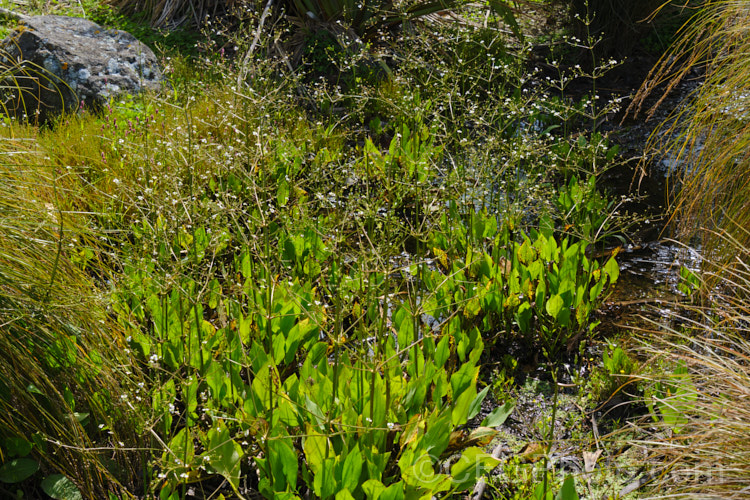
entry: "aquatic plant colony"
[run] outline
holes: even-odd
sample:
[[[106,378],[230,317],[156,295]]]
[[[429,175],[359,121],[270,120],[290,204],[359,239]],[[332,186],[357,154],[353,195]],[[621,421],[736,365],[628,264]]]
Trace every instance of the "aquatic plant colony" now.
[[[239,15],[211,18],[199,28],[158,32],[92,0],[22,4],[28,13],[61,12],[127,28],[160,49],[170,84],[161,94],[115,99],[100,113],[84,110],[40,127],[3,117],[0,142],[0,367],[0,495],[4,498],[213,498],[429,499],[434,498],[622,498],[657,492],[664,477],[679,486],[664,458],[675,451],[651,446],[663,438],[692,450],[698,416],[711,415],[696,386],[704,345],[684,343],[684,324],[671,324],[681,355],[662,345],[649,363],[615,336],[604,342],[601,308],[621,278],[618,250],[639,218],[628,210],[630,200],[605,189],[602,178],[625,163],[601,126],[619,112],[620,98],[599,96],[599,80],[622,62],[600,54],[595,5],[573,6],[575,29],[539,30],[541,13],[571,11],[558,3],[512,4],[494,0],[485,6],[420,2],[310,2],[264,3]],[[683,267],[680,289],[692,307],[704,306],[700,273]],[[600,410],[617,397],[637,424],[627,424]],[[747,374],[747,352],[728,345],[737,372]],[[682,318],[698,331],[712,315],[708,308]],[[177,16],[149,4],[149,21]],[[537,410],[522,404],[524,391],[536,391]],[[205,15],[222,2],[195,2]],[[532,50],[552,35],[542,58]],[[136,2],[118,2],[126,13]]]

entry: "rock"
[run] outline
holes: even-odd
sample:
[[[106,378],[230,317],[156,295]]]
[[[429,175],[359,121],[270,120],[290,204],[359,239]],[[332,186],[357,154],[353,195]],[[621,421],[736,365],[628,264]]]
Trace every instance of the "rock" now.
[[[0,89],[6,85],[12,89],[3,96],[4,106],[12,116],[42,123],[64,112],[74,112],[81,108],[100,109],[114,96],[125,93],[133,94],[146,90],[156,91],[162,87],[164,79],[153,52],[127,32],[105,28],[85,19],[62,16],[47,15],[21,18],[20,26],[0,43],[0,74],[9,73],[13,75],[0,82]],[[20,93],[13,87],[20,87]],[[11,68],[4,72],[3,67]]]

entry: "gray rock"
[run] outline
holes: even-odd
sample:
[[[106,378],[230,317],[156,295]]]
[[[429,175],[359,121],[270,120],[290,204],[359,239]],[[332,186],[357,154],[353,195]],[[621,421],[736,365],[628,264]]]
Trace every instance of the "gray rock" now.
[[[78,111],[81,107],[93,109],[102,108],[111,98],[124,93],[134,94],[146,90],[158,91],[165,82],[153,52],[127,32],[105,28],[85,19],[50,15],[44,16],[23,17],[20,24],[0,45],[0,76],[4,67],[9,68],[4,82],[0,82],[0,92],[6,92],[3,96],[4,105],[9,114],[33,122],[45,122],[61,113]]]

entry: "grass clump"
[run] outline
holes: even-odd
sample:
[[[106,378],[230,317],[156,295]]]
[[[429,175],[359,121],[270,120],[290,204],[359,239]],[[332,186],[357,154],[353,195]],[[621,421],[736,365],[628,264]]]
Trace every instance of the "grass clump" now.
[[[665,82],[667,92],[696,71],[704,74],[703,79],[677,117],[659,131],[669,138],[663,146],[663,151],[671,165],[689,165],[674,174],[680,184],[673,208],[679,229],[687,237],[699,237],[708,263],[723,267],[737,262],[733,246],[724,244],[724,240],[712,236],[725,233],[744,245],[748,245],[747,192],[746,173],[749,163],[747,154],[748,128],[747,96],[750,92],[747,81],[747,61],[744,55],[748,45],[748,14],[743,2],[707,1],[690,24],[684,26],[677,41],[653,72],[649,88]],[[644,87],[635,105],[648,95]]]
[[[0,145],[2,149],[0,211],[2,215],[2,236],[0,240],[0,314],[2,318],[2,356],[0,362],[4,376],[0,388],[0,399],[3,409],[0,425],[0,446],[4,459],[3,492],[10,497],[23,494],[39,496],[39,479],[46,477],[49,483],[58,483],[62,474],[88,498],[137,490],[142,484],[143,455],[149,447],[138,413],[144,409],[138,369],[123,351],[125,344],[123,332],[108,315],[106,302],[95,281],[81,268],[80,261],[87,256],[77,251],[84,242],[96,236],[86,228],[87,223],[70,204],[80,193],[68,191],[64,186],[67,174],[46,163],[43,156],[31,148],[30,138],[16,139],[4,137]],[[33,474],[36,482],[17,484]]]
[[[646,452],[651,477],[658,492],[671,498],[746,498],[750,448],[748,437],[748,406],[746,402],[750,384],[747,333],[749,312],[746,300],[750,278],[747,266],[737,266],[714,275],[704,273],[703,286],[713,286],[710,298],[700,306],[682,307],[674,318],[677,323],[671,328],[661,328],[657,338],[648,336],[642,352],[651,356],[656,366],[664,366],[663,372],[652,376],[646,390],[646,396],[653,420],[642,429],[646,436],[636,444]],[[747,250],[726,235],[712,235],[732,247],[743,262],[748,258]]]
[[[658,130],[668,138],[658,141],[670,164],[683,166],[679,171],[671,172],[677,180],[674,202],[674,219],[683,239],[698,244],[703,256],[699,273],[682,268],[680,291],[690,297],[689,304],[675,305],[668,324],[655,327],[655,335],[646,336],[643,348],[655,369],[643,386],[651,420],[640,428],[648,437],[636,443],[642,447],[651,470],[643,480],[653,480],[657,494],[674,498],[743,498],[747,496],[747,392],[750,385],[747,366],[748,235],[746,170],[748,163],[746,140],[748,131],[746,61],[742,55],[747,49],[747,8],[743,2],[710,1],[703,3],[691,22],[682,28],[674,45],[653,70],[651,79],[634,101],[636,107],[659,84],[665,84],[668,93],[683,80],[699,74],[702,80],[675,116]]]

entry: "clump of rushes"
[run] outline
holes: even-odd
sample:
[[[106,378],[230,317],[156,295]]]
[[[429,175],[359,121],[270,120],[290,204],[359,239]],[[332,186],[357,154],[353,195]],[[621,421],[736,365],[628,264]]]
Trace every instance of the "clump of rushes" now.
[[[673,205],[675,221],[684,235],[700,237],[707,262],[721,266],[736,265],[734,247],[723,245],[723,240],[713,235],[726,232],[745,247],[750,246],[750,236],[746,229],[750,224],[748,184],[745,180],[749,169],[750,119],[747,103],[750,92],[750,65],[746,56],[750,42],[750,16],[743,1],[711,1],[705,3],[697,14],[678,33],[678,39],[654,69],[648,82],[641,90],[632,106],[640,106],[650,90],[664,83],[668,92],[697,69],[703,73],[703,81],[689,97],[675,119],[668,122],[654,133],[653,143],[658,154],[677,167],[673,173],[680,183]],[[703,227],[716,231],[702,231]]]
[[[750,353],[749,331],[750,307],[745,299],[750,291],[750,268],[745,264],[750,258],[747,249],[728,235],[711,235],[733,249],[742,264],[726,269],[715,275],[708,274],[701,286],[717,283],[703,307],[681,307],[674,315],[675,326],[666,330],[662,327],[653,335],[645,335],[642,347],[644,355],[652,357],[653,365],[664,369],[662,374],[653,374],[645,385],[646,403],[650,410],[650,418],[641,429],[647,437],[633,443],[643,448],[655,492],[670,498],[747,498],[747,479],[750,474]]]
[[[126,352],[124,332],[107,313],[106,299],[97,290],[106,275],[92,276],[84,262],[100,259],[90,243],[95,234],[73,205],[82,192],[69,190],[65,178],[73,174],[49,163],[33,146],[35,132],[30,129],[3,127],[0,142],[0,325],[0,408],[0,454],[3,458],[1,494],[35,497],[59,488],[91,498],[103,498],[110,494],[120,495],[142,488],[144,457],[148,444],[142,441],[144,430],[139,415],[149,394]]]

